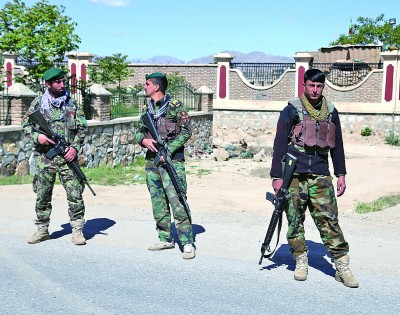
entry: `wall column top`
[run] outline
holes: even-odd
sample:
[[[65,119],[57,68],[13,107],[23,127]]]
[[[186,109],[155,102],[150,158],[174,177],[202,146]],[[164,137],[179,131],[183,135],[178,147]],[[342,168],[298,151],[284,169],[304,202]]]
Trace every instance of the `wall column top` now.
[[[212,56],[216,59],[217,63],[227,62],[227,63],[231,62],[234,57],[229,53],[225,53],[221,52],[214,55]]]
[[[83,61],[92,62],[94,55],[94,54],[87,52],[69,52],[67,56],[70,59],[80,60]]]
[[[298,62],[305,62],[309,63],[313,61],[314,58],[310,53],[306,52],[296,52],[296,54],[292,56],[295,60],[296,64]]]

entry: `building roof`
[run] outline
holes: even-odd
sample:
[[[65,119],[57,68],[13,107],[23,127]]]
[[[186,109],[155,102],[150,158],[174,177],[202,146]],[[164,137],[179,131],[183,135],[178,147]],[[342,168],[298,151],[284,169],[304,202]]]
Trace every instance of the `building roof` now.
[[[381,63],[381,58],[380,53],[382,50],[382,45],[377,45],[369,44],[367,45],[339,45],[326,47],[322,47],[316,52],[311,53],[314,58],[314,63],[322,63],[345,62],[351,62],[355,61],[369,63]]]

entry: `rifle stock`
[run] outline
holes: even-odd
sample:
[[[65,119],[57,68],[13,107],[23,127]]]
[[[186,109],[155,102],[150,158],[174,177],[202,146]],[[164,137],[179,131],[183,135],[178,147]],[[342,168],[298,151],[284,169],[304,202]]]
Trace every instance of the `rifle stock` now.
[[[30,121],[31,121],[38,125],[40,128],[39,132],[41,132],[47,136],[55,142],[55,145],[45,154],[48,159],[52,160],[55,156],[59,155],[63,156],[65,155],[65,151],[69,146],[63,137],[57,134],[51,127],[45,119],[39,110],[37,110],[28,115]],[[73,160],[74,161],[68,162],[69,167],[73,170],[78,179],[85,184],[86,184],[94,196],[96,196],[96,194],[90,185],[85,175],[81,169],[77,161]]]
[[[288,188],[289,188],[296,164],[296,157],[288,153],[287,153],[285,157],[285,167],[283,175],[283,183],[279,191],[276,196],[268,191],[266,194],[266,199],[274,205],[274,209],[268,228],[264,241],[261,247],[261,256],[259,261],[259,265],[261,265],[263,258],[268,258],[272,257],[279,242],[279,237],[282,221],[282,215],[288,200],[289,196]],[[270,249],[270,244],[275,230],[277,225],[278,225],[276,248],[272,251]],[[265,254],[266,250],[270,253]]]
[[[163,140],[155,127],[153,119],[147,110],[142,116],[142,120],[144,124],[149,131],[152,138],[156,141],[155,146],[157,148],[158,152],[157,156],[154,162],[156,166],[160,166],[161,164],[160,158],[163,157],[165,167],[173,185],[178,196],[180,201],[184,207],[186,213],[188,217],[190,224],[192,224],[190,214],[190,209],[186,199],[186,193],[181,184],[180,180],[176,171],[173,165],[170,153],[166,144]]]

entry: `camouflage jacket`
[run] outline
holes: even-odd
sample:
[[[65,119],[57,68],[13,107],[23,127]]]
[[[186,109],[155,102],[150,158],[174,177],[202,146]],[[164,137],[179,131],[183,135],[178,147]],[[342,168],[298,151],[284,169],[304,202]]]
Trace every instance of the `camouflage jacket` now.
[[[167,143],[168,149],[171,153],[172,159],[179,160],[184,160],[184,145],[190,138],[192,134],[190,127],[190,120],[186,108],[181,101],[169,99],[165,115],[157,120],[156,125],[158,131],[163,140]],[[144,138],[151,138],[146,128],[141,119],[140,119],[138,127],[136,130],[135,137],[136,142],[141,145]],[[151,159],[155,158],[156,154],[148,150],[146,154],[146,159]],[[146,104],[143,109],[143,113],[148,110],[148,105]],[[155,107],[157,111],[158,104]]]
[[[87,123],[82,110],[78,108],[77,102],[73,98],[68,98],[66,106],[63,109],[52,106],[51,105],[49,111],[44,112],[41,106],[42,99],[41,95],[33,101],[29,109],[23,118],[21,124],[25,135],[32,138],[36,150],[40,152],[47,152],[51,147],[39,144],[38,137],[41,132],[40,128],[30,121],[28,116],[33,112],[37,110],[41,111],[43,116],[50,125],[54,132],[60,135],[64,136],[69,145],[75,148],[78,153],[84,140],[87,130]]]

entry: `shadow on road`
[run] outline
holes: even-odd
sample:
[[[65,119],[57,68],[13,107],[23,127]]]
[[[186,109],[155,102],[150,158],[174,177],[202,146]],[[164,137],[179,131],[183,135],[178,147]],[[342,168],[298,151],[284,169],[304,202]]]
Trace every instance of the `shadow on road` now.
[[[196,242],[196,238],[197,234],[200,234],[205,232],[205,230],[203,226],[196,224],[192,224],[193,242]],[[175,225],[175,223],[172,223],[171,226],[172,230],[173,238],[175,242],[179,247],[181,251],[183,251],[183,247],[179,240],[177,232]]]
[[[107,218],[94,218],[96,219],[87,220],[84,227],[83,232],[84,235],[87,240],[92,239],[95,235],[99,234],[108,235],[102,231],[105,231],[116,223],[115,221]],[[51,239],[56,239],[72,233],[71,227],[69,223],[61,225],[62,230],[56,231],[51,234]]]
[[[316,269],[330,276],[334,277],[335,273],[335,270],[330,262],[329,262],[332,258],[322,243],[316,243],[312,241],[306,241],[307,246],[309,251],[308,256],[308,261],[309,267]],[[272,258],[268,259],[273,264],[262,267],[262,270],[269,270],[277,268],[283,266],[287,266],[288,270],[294,271],[295,267],[295,261],[290,253],[290,249],[288,244],[282,244],[277,250]]]

